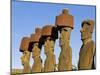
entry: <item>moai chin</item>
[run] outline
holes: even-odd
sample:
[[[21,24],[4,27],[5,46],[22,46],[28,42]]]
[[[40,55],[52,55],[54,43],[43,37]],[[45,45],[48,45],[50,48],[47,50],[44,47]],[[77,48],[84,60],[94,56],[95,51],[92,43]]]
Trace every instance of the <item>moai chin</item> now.
[[[20,49],[20,50],[23,54],[21,58],[21,61],[24,68],[23,71],[23,73],[31,73],[31,69],[29,64],[30,60],[30,56],[31,52],[30,51],[28,48],[29,48],[30,38],[28,37],[24,37],[21,42]]]
[[[72,70],[72,50],[70,46],[70,39],[71,31],[73,28],[74,23],[73,20],[74,20],[72,14],[71,16],[68,12],[68,9],[63,9],[62,14],[61,14],[58,16],[56,16],[56,23],[55,24],[60,32],[60,34],[59,43],[61,48],[61,52],[59,57],[58,70],[59,71]]]
[[[32,68],[32,72],[42,72],[42,60],[40,56],[41,50],[40,52],[41,48],[40,46],[41,44],[40,40],[41,36],[41,29],[37,28],[36,27],[35,34],[32,34],[31,37],[31,42],[33,42],[32,53],[32,57],[34,61]]]
[[[93,40],[92,39],[92,35],[94,27],[94,21],[92,20],[86,20],[82,22],[82,27],[80,31],[81,33],[81,39],[83,43],[83,44],[80,50],[79,57],[78,68],[79,70],[83,70],[92,69],[94,64],[93,65],[93,61],[95,53],[95,45]]]
[[[45,41],[44,42],[44,51],[46,55],[46,57],[44,65],[44,72],[51,72],[55,71],[56,61],[55,55],[54,54],[54,50],[55,40],[57,39],[58,35],[56,28],[50,25],[47,25],[43,27],[42,32],[42,38],[43,36]]]

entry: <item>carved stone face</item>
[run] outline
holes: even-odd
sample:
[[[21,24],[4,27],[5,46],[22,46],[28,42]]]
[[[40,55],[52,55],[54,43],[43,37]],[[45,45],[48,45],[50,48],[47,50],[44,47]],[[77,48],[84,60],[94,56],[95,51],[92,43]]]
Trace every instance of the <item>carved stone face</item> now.
[[[35,43],[32,50],[32,56],[33,58],[40,55],[40,50],[38,44],[39,46],[39,43]]]
[[[22,56],[21,59],[22,65],[24,65],[28,63],[29,63],[30,57],[30,52],[28,51],[24,51]]]
[[[60,31],[61,35],[60,33],[59,43],[61,47],[63,45],[67,42],[68,43],[70,39],[71,29],[72,28],[67,27],[66,28],[62,28]]]
[[[52,52],[54,48],[54,41],[49,38],[51,37],[49,37],[45,40],[44,47],[45,53],[50,52]]]
[[[92,34],[92,32],[90,30],[90,26],[89,25],[85,23],[82,27],[80,31],[81,33],[81,38],[82,40],[86,39],[91,38]]]

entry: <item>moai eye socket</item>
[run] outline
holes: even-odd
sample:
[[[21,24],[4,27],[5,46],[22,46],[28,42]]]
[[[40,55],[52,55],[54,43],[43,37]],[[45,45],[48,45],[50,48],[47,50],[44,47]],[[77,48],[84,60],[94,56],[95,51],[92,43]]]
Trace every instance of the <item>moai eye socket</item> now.
[[[84,24],[82,28],[84,31],[88,31],[90,29],[90,25],[88,24]]]
[[[69,31],[66,29],[64,29],[64,31]]]
[[[63,30],[68,32],[72,29],[71,28],[67,28],[69,27],[62,29]]]

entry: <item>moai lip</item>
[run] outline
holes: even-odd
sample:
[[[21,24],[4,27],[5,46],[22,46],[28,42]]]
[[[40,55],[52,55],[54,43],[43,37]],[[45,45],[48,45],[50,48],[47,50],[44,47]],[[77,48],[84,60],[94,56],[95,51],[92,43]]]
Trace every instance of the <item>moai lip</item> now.
[[[56,27],[51,25],[47,25],[43,27],[42,30],[42,36],[44,37],[49,36],[53,38],[53,39],[57,39],[58,37],[58,31]]]
[[[21,52],[27,51],[29,47],[30,39],[29,37],[23,37],[21,41],[20,49],[20,53]]]
[[[68,9],[63,9],[62,12],[62,14],[61,14],[57,16],[56,15],[56,20],[55,25],[61,27],[67,27],[65,26],[73,28],[74,23],[73,16],[68,13]]]

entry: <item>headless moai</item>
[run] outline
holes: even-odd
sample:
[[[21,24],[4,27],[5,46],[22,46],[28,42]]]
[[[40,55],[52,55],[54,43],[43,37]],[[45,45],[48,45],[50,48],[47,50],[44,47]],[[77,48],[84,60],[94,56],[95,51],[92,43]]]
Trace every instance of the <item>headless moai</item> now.
[[[92,69],[93,63],[93,59],[95,58],[93,58],[95,54],[95,45],[93,40],[92,39],[92,35],[94,27],[94,21],[92,20],[85,20],[87,21],[83,21],[82,24],[82,29],[80,30],[81,34],[81,39],[83,43],[83,44],[80,50],[79,57],[78,68],[79,70],[83,70]]]
[[[30,38],[26,37],[24,37],[21,42],[20,50],[23,54],[21,58],[21,61],[24,68],[23,71],[23,73],[31,73],[31,69],[29,64],[30,60],[30,55],[31,53],[29,49],[27,48],[29,48]]]
[[[32,57],[34,61],[32,68],[32,72],[42,72],[42,60],[40,56],[41,50],[41,39],[40,41],[41,37],[41,29],[40,28],[36,28],[35,33],[36,34],[32,34],[31,37],[31,42],[33,43],[32,46],[33,44],[32,49]]]
[[[55,71],[56,61],[55,54],[54,56],[54,51],[55,39],[57,39],[58,35],[56,28],[50,25],[46,25],[48,26],[44,26],[42,30],[42,35],[44,38],[44,51],[46,55],[46,58],[44,64],[44,72],[51,72]]]
[[[60,56],[59,56],[58,71],[72,70],[72,50],[70,46],[70,39],[71,31],[73,28],[73,16],[69,14],[67,9],[63,9],[62,14],[58,16],[56,16],[56,25],[58,29],[60,32],[60,37],[59,41],[61,42],[59,42],[61,49]]]

